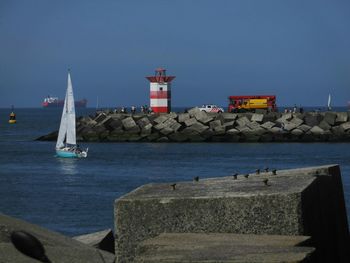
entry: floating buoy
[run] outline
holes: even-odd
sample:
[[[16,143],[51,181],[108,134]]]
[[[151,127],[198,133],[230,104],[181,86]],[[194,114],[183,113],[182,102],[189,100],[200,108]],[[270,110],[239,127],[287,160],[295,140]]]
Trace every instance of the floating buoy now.
[[[10,113],[9,120],[9,122],[8,120],[9,124],[15,124],[16,122],[16,114],[14,112],[14,108],[12,105],[12,112]]]

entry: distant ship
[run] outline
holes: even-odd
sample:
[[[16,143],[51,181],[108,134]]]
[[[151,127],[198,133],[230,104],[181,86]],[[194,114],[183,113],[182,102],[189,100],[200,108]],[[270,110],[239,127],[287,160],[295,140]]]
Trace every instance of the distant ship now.
[[[46,108],[52,108],[63,107],[64,103],[64,100],[59,100],[58,97],[53,97],[49,96],[45,98],[42,104],[43,107]],[[75,107],[79,108],[80,107],[85,108],[87,104],[87,100],[85,99],[81,99],[83,100],[75,101]]]

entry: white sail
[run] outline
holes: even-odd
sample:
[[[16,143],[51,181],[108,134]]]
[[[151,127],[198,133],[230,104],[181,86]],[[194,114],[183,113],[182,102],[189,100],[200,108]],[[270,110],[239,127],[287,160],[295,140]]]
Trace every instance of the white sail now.
[[[75,109],[73,92],[71,79],[70,74],[71,73],[68,73],[68,77],[67,96],[67,130],[66,143],[68,144],[75,145],[76,143],[76,124]]]
[[[328,100],[328,102],[327,105],[329,111],[331,108],[331,96],[329,93]]]
[[[62,113],[61,120],[56,147],[56,148],[60,148],[64,147],[64,141],[66,138],[66,143],[68,144],[75,145],[76,143],[76,133],[75,112],[74,99],[71,80],[70,73],[68,73],[68,78],[67,89]]]

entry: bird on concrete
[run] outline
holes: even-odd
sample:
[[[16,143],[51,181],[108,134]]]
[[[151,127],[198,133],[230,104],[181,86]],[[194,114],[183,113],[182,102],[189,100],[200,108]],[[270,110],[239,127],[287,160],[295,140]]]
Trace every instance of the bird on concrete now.
[[[249,177],[249,174],[245,174],[244,177],[247,178]]]
[[[171,189],[174,190],[176,189],[176,183],[169,185],[173,188]]]
[[[268,180],[269,181],[267,178],[263,180],[263,182],[266,186],[270,186],[270,184],[268,184]]]
[[[199,176],[197,176],[192,179],[197,182],[199,181]]]
[[[260,174],[260,169],[256,169],[255,173],[256,171],[256,174]]]
[[[273,169],[272,172],[273,175],[276,175],[277,174],[277,170],[275,169]]]
[[[236,180],[238,175],[238,173],[236,173],[232,175],[234,180]]]

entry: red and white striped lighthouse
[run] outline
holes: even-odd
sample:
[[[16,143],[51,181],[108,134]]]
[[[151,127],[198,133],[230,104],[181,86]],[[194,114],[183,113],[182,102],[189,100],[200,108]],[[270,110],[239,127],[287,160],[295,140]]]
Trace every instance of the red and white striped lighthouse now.
[[[162,68],[157,68],[155,71],[155,75],[146,77],[150,82],[150,106],[153,112],[158,113],[169,113],[171,110],[171,82],[176,76],[166,76],[166,70]]]

